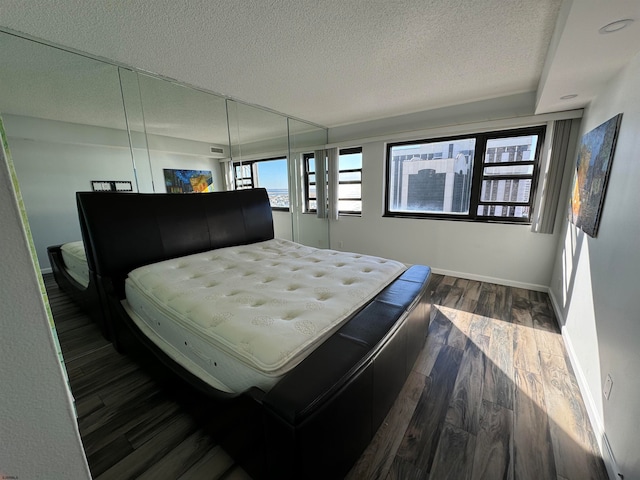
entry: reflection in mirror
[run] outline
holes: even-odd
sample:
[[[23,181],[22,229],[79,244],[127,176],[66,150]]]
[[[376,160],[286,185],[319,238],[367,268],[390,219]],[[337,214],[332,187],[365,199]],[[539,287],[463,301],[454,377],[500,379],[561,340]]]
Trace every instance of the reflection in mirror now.
[[[134,171],[138,192],[143,193],[153,193],[154,191],[150,166],[149,154],[144,133],[144,120],[142,102],[140,96],[140,88],[137,73],[119,66],[118,70],[121,88],[122,100],[124,106],[128,137]]]
[[[316,175],[316,152],[324,151],[324,147],[327,142],[327,129],[299,120],[289,118],[290,157],[290,175],[293,195],[292,204],[296,206],[292,210],[292,219],[293,237],[296,242],[319,248],[329,248],[329,219],[324,215],[318,216],[317,211],[318,191],[323,178]]]
[[[230,189],[263,187],[267,189],[273,211],[275,236],[279,238],[293,239],[290,206],[290,197],[288,167],[288,130],[286,117],[263,109],[227,99],[227,108],[229,124],[229,134],[231,149],[231,157],[226,170]]]
[[[117,67],[82,56],[0,32],[0,106],[17,175],[25,205],[40,265],[44,269],[50,267],[46,252],[46,246],[79,240],[81,236],[77,216],[75,192],[92,190],[92,181],[117,181],[120,187],[130,186],[135,192],[136,184],[129,145]]]
[[[184,86],[162,79],[142,74],[135,74],[138,82],[128,81],[126,91],[123,84],[123,91],[128,120],[130,104],[133,112],[142,111],[143,124],[130,122],[129,126],[136,159],[147,157],[147,168],[143,168],[140,161],[136,161],[138,177],[141,185],[151,185],[151,190],[160,193],[184,193],[226,190],[221,160],[229,157],[229,143],[225,99],[219,96]],[[137,82],[139,89],[139,98],[134,90]],[[138,97],[142,108],[136,109]]]

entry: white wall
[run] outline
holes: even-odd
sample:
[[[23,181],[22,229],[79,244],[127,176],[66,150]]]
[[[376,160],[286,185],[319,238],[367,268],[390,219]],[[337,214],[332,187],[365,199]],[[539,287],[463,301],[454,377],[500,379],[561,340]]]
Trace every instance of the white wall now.
[[[121,131],[27,117],[6,115],[4,119],[10,147],[28,216],[40,266],[44,269],[50,268],[46,250],[47,246],[81,239],[76,205],[75,191],[91,191],[91,180],[118,180],[131,181],[135,190],[135,182],[127,134]]]
[[[590,238],[565,220],[555,258],[551,284],[551,293],[563,326],[563,335],[571,349],[570,354],[599,439],[608,441],[624,479],[640,479],[640,359],[640,311],[638,307],[638,268],[640,264],[640,110],[640,55],[637,55],[622,72],[607,85],[592,103],[583,118],[581,135],[621,112],[623,117],[597,238]],[[603,398],[602,390],[607,373],[614,381],[609,401]],[[565,201],[560,208],[565,212],[569,205]]]
[[[293,240],[292,233],[292,220],[290,212],[278,211],[272,211],[274,227],[274,234],[275,238],[279,238],[289,240]]]
[[[531,226],[438,220],[382,217],[384,209],[385,159],[386,151],[385,141],[375,138],[361,142],[347,139],[366,130],[355,125],[329,130],[330,141],[340,139],[340,147],[363,146],[363,208],[362,217],[342,217],[337,221],[332,220],[330,226],[330,247],[386,257],[412,264],[419,263],[429,265],[437,272],[546,291],[552,272],[554,254],[559,237],[558,228],[553,235],[532,233]],[[525,120],[512,117],[516,113],[525,117],[532,115],[534,97],[526,94],[434,111],[434,118],[430,118],[428,112],[387,120],[386,129],[396,134],[403,140],[425,138],[425,133],[407,133],[407,131],[425,129],[425,124],[439,136],[473,132],[478,128],[498,130]],[[383,131],[383,120],[370,122],[377,134]],[[474,125],[464,126],[464,119],[472,120]],[[387,135],[389,141],[395,140],[392,135]]]
[[[40,479],[51,478],[86,479],[91,478],[79,435],[70,396],[55,348],[52,333],[36,274],[36,268],[31,257],[8,168],[4,156],[0,154],[0,243],[3,247],[3,258],[0,264],[0,389],[0,477],[9,476],[22,479]]]

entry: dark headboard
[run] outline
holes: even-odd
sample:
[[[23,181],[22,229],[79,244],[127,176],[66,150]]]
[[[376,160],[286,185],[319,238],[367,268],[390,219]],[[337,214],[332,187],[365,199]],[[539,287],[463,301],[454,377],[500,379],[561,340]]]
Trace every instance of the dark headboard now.
[[[274,238],[272,213],[266,189],[249,189],[235,191],[200,194],[153,194],[98,192],[80,192],[76,193],[80,224],[90,270],[100,278],[111,278],[119,295],[123,296],[123,282],[129,272],[137,267],[168,259],[219,248],[265,241]]]

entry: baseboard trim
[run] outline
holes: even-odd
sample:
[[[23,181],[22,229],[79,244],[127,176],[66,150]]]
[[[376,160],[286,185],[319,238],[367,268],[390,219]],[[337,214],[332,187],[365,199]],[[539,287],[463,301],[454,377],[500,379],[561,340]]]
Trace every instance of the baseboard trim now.
[[[479,281],[513,287],[543,292],[548,292],[548,287],[543,285],[533,284],[492,277],[448,270],[435,268],[432,267],[432,272],[438,274],[466,279],[470,280]]]
[[[620,480],[620,471],[618,467],[600,417],[597,413],[595,402],[587,383],[586,378],[579,362],[569,335],[564,327],[565,319],[559,304],[550,286],[547,291],[559,324],[561,328],[562,337],[573,369],[575,373],[579,388],[585,402],[586,409],[597,440],[599,449],[605,464],[609,478],[612,480]]]

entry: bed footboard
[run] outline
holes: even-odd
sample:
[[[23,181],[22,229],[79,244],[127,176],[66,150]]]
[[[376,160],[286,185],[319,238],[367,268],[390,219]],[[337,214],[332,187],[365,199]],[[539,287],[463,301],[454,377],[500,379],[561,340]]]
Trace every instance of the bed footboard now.
[[[264,411],[266,478],[340,478],[345,475],[370,442],[390,409],[412,368],[426,338],[431,303],[427,285],[430,275],[429,267],[413,266],[378,295],[375,300],[355,316],[274,387],[262,400]]]

